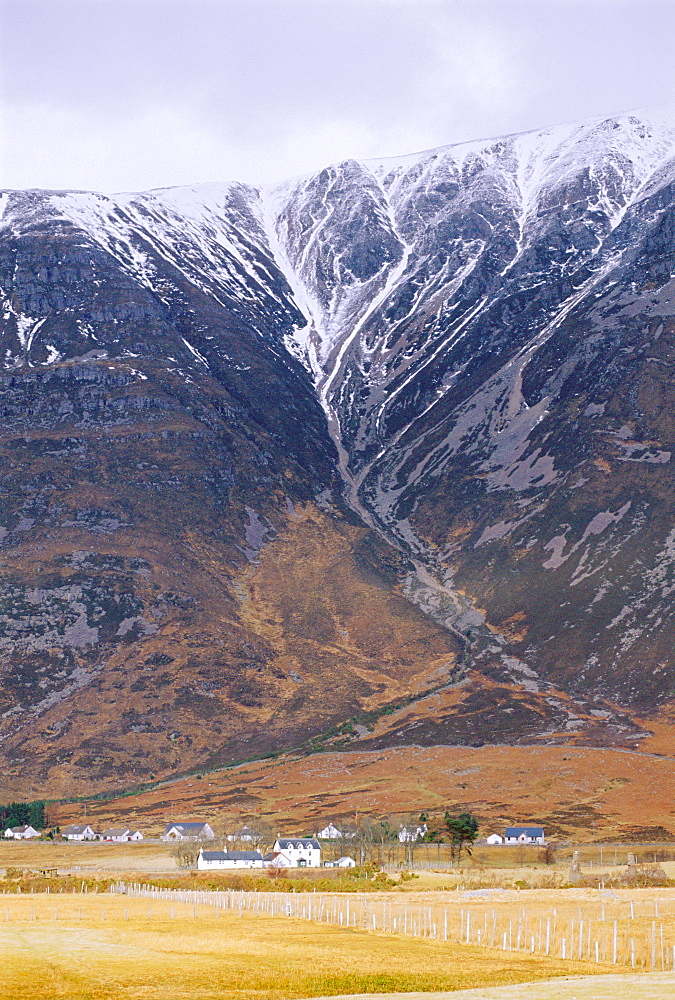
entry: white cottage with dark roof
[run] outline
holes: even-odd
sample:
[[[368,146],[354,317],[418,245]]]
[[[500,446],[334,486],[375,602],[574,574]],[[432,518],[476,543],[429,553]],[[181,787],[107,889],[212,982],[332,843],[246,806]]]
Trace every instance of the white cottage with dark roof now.
[[[250,869],[263,867],[263,855],[258,851],[205,851],[201,848],[197,861],[198,870]]]
[[[5,829],[4,837],[8,839],[14,839],[18,840],[35,838],[40,836],[40,833],[31,825],[23,825]]]
[[[65,827],[61,832],[63,837],[68,840],[77,841],[92,840],[96,839],[96,834],[92,827],[88,824],[79,825],[77,824],[72,824]]]
[[[543,827],[527,826],[517,827],[505,828],[504,844],[537,844],[542,845],[546,844]]]
[[[278,838],[275,842],[273,851],[282,853],[287,857],[292,867],[321,867],[321,848],[318,840],[314,838]]]
[[[116,842],[134,842],[144,840],[143,835],[140,831],[129,828],[122,827],[120,828],[110,828],[104,831],[101,835],[101,839],[105,841]]]
[[[214,832],[208,823],[204,822],[185,822],[181,823],[168,823],[160,839],[165,842],[192,840],[211,840],[215,838]]]

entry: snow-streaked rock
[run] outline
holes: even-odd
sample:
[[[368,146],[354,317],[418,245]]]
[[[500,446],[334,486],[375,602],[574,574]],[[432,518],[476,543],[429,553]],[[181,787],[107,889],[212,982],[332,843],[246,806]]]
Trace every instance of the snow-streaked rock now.
[[[674,429],[670,418],[675,304],[675,115],[667,110],[566,125],[382,160],[350,160],[266,190],[235,182],[110,196],[81,192],[8,192],[3,196],[0,235],[8,248],[0,280],[4,318],[1,353],[7,371],[53,366],[96,349],[127,359],[151,353],[191,385],[195,366],[216,376],[227,369],[246,378],[246,352],[232,342],[240,323],[297,392],[311,384],[324,412],[348,501],[357,514],[415,562],[418,582],[407,587],[419,600],[421,568],[449,593],[441,614],[484,655],[488,636],[496,631],[530,667],[567,685],[651,704],[673,694],[670,593]],[[31,239],[48,231],[53,249],[38,263],[30,259]],[[64,233],[80,242],[63,274],[57,244]],[[203,296],[214,321],[191,322],[192,294]],[[147,331],[141,342],[134,335],[134,321]]]

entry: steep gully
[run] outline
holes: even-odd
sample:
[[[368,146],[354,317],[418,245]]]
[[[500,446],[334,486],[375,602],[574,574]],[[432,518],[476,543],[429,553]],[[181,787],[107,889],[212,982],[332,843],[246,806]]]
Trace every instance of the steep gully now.
[[[486,624],[483,614],[475,609],[467,596],[439,579],[424,559],[424,546],[408,536],[406,545],[397,534],[396,527],[365,506],[360,497],[360,490],[375,465],[386,453],[390,453],[441,400],[449,386],[441,387],[435,399],[397,431],[386,445],[355,472],[350,468],[350,453],[345,445],[338,408],[333,402],[333,389],[340,384],[350,350],[357,342],[368,320],[385,305],[391,293],[405,276],[415,249],[396,228],[394,208],[389,204],[384,186],[378,184],[382,198],[387,204],[391,230],[402,246],[401,260],[383,267],[384,275],[378,275],[380,288],[349,328],[344,330],[336,345],[322,362],[317,346],[328,340],[319,306],[285,251],[277,231],[277,215],[267,202],[263,205],[262,218],[272,255],[289,283],[298,308],[308,323],[302,337],[310,345],[309,358],[318,398],[325,413],[329,433],[338,454],[338,468],[345,485],[343,497],[346,503],[363,522],[409,559],[414,567],[415,583],[407,582],[407,596],[450,632],[461,645],[466,668],[472,651],[497,644],[508,647],[508,639]],[[509,379],[511,384],[508,411],[515,417],[524,404],[521,390],[523,371],[539,348],[543,346],[569,314],[614,267],[619,257],[611,257],[594,274],[563,301],[547,325],[493,377],[494,381]],[[521,189],[521,211],[517,221],[519,234],[512,259],[506,263],[502,275],[506,274],[522,254],[528,213],[531,209],[527,192]],[[487,295],[459,318],[450,334],[453,340],[487,305]],[[455,294],[470,275],[476,262],[476,257],[459,275],[453,276],[452,290]],[[444,338],[422,363],[423,368],[428,367],[447,344]],[[459,617],[465,620],[465,631],[456,627],[455,622]],[[613,218],[614,228],[625,214],[625,209]],[[410,553],[410,541],[417,542],[417,553]],[[403,383],[392,394],[402,391]]]
[[[368,320],[385,307],[393,291],[405,280],[409,265],[414,262],[415,246],[408,243],[395,225],[395,213],[383,185],[378,183],[379,193],[387,206],[390,228],[401,248],[400,260],[385,263],[371,286],[375,293],[350,315],[350,320],[322,359],[319,348],[330,340],[323,323],[321,303],[317,302],[298,268],[294,267],[279,237],[276,214],[267,207],[262,213],[272,255],[287,279],[307,327],[301,332],[319,400],[325,413],[329,433],[337,451],[339,471],[345,485],[344,498],[357,517],[408,558],[415,569],[404,582],[404,594],[453,635],[461,649],[458,668],[448,682],[452,686],[466,677],[470,669],[480,670],[490,664],[492,677],[543,696],[557,704],[573,730],[579,722],[578,709],[587,714],[589,707],[569,698],[554,685],[545,681],[521,659],[510,654],[508,638],[487,624],[484,614],[475,608],[469,596],[453,588],[451,579],[439,579],[439,572],[423,543],[408,531],[402,538],[395,521],[363,503],[361,490],[375,464],[386,454],[390,454],[439,403],[454,380],[441,387],[432,401],[408,420],[360,468],[352,469],[350,453],[344,437],[335,392],[341,385],[352,349],[356,349]],[[508,401],[503,412],[508,422],[530,409],[536,423],[545,415],[546,399],[529,408],[522,395],[523,372],[537,352],[553,335],[569,315],[616,266],[619,255],[610,254],[597,262],[590,276],[564,297],[546,323],[490,380],[507,386]],[[521,204],[517,221],[518,237],[510,260],[505,261],[501,276],[506,275],[522,254],[526,241],[527,217],[532,208],[528,193],[520,188]],[[456,319],[448,335],[453,341],[490,303],[486,295]],[[478,257],[446,282],[445,293],[456,293],[471,275]],[[422,362],[421,368],[427,368],[444,349],[448,339],[442,337],[439,344]],[[625,214],[626,206],[611,219],[612,230]],[[384,394],[383,404],[403,388],[406,383]],[[601,240],[588,258],[596,258],[604,246]]]
[[[404,275],[413,249],[396,230],[391,206],[389,213],[392,229],[403,247],[402,259],[390,269],[383,286],[351,328],[345,332],[338,349],[328,356],[324,368],[319,359],[317,345],[323,340],[321,311],[313,300],[311,293],[293,266],[282,244],[277,231],[277,216],[270,202],[264,202],[261,216],[273,258],[288,281],[298,308],[305,317],[307,324],[307,340],[312,348],[309,355],[318,398],[325,413],[328,431],[338,454],[338,469],[345,485],[343,497],[348,506],[364,523],[398,551],[403,552],[413,565],[416,577],[423,592],[429,592],[440,597],[442,606],[457,609],[466,607],[466,598],[437,580],[419,558],[412,558],[396,535],[361,502],[359,492],[372,467],[384,453],[384,449],[376,454],[355,475],[350,468],[350,455],[344,444],[339,414],[331,399],[331,390],[341,376],[349,349],[357,339],[367,320],[386,300],[392,289]],[[447,629],[459,643],[465,656],[471,645],[470,639],[455,627],[446,611],[444,615],[433,614],[434,618]],[[397,441],[416,423],[416,417],[396,434],[390,446],[396,447]],[[415,602],[428,614],[430,609],[429,602],[422,602],[417,595]],[[486,639],[495,637],[488,629],[484,629]],[[380,187],[384,199],[385,191]]]

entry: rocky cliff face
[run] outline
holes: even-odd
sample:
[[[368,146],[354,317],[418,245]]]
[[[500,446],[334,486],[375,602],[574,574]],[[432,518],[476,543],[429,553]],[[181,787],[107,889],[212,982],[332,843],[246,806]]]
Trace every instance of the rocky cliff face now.
[[[642,732],[629,715],[653,710],[673,696],[672,628],[673,537],[671,375],[675,345],[673,259],[675,124],[649,116],[629,117],[442,149],[383,163],[349,161],[270,192],[235,183],[112,197],[80,192],[9,192],[2,196],[0,286],[2,295],[0,409],[2,746],[7,781],[61,790],[118,783],[298,744],[361,714],[363,723],[330,738],[366,741],[470,742],[575,739],[633,744]]]
[[[674,122],[631,116],[439,150],[393,162],[340,165],[287,191],[276,228],[310,310],[311,330],[303,337],[328,418],[338,430],[344,472],[354,498],[386,536],[420,562],[447,591],[447,601],[427,601],[472,640],[478,661],[508,671],[511,658],[568,691],[651,707],[673,695],[672,655],[673,513],[671,497],[673,437],[667,386],[673,359],[673,201],[675,173]],[[422,597],[424,579],[418,571],[408,590]]]

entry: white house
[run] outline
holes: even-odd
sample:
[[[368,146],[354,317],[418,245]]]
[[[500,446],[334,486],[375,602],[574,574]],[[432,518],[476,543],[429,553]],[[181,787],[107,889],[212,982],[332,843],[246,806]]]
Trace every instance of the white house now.
[[[89,824],[82,825],[72,824],[62,830],[62,836],[69,840],[76,841],[95,840],[97,835]]]
[[[330,861],[325,863],[325,867],[353,868],[356,867],[356,863],[354,859],[348,856],[344,856],[334,861]]]
[[[248,826],[244,826],[232,834],[227,835],[226,839],[230,842],[245,842],[252,843],[257,839],[255,831]]]
[[[285,854],[291,863],[291,867],[321,867],[321,849],[318,840],[314,838],[278,838],[275,842],[273,850]]]
[[[286,868],[293,867],[294,865],[286,854],[279,851],[273,851],[266,854],[263,858],[264,867],[275,868]]]
[[[205,851],[201,848],[197,861],[197,869],[202,870],[229,869],[250,869],[263,867],[263,857],[259,851]]]
[[[504,843],[504,839],[500,834],[493,833],[487,837],[486,842],[489,845],[500,845]]]
[[[426,823],[416,824],[418,825],[406,826],[401,826],[398,835],[398,839],[400,843],[411,842],[415,842],[423,838],[426,833],[428,828]]]
[[[134,842],[144,840],[143,834],[139,831],[128,828],[111,828],[104,831],[101,835],[101,840],[112,842]]]
[[[190,840],[209,840],[214,839],[215,835],[209,824],[205,822],[187,822],[185,823],[168,823],[160,839],[164,841],[170,842]]]
[[[546,844],[543,827],[512,827],[505,830],[504,843],[509,844],[539,844],[541,845]]]
[[[335,826],[331,821],[321,830],[316,834],[316,838],[320,840],[332,840],[339,839],[346,836],[348,837],[354,835],[346,834]]]
[[[29,839],[40,836],[40,833],[30,825],[16,826],[18,827],[8,828],[5,830],[4,837],[8,839],[15,839],[19,840],[24,839]]]

